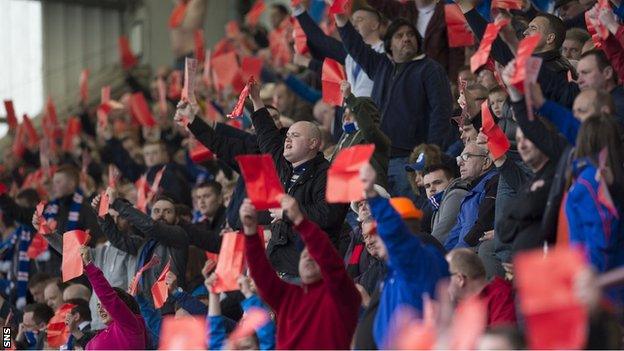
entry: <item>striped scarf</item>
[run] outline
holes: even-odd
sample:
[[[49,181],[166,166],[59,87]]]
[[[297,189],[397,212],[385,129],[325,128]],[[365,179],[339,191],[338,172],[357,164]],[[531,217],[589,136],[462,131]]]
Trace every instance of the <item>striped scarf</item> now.
[[[72,201],[69,208],[68,219],[66,227],[63,231],[69,231],[78,229],[79,216],[82,204],[84,197],[80,189],[76,189],[78,190],[73,194]],[[55,199],[48,204],[43,214],[44,218],[48,220],[52,219],[57,220],[59,209],[59,199]]]
[[[5,249],[2,255],[2,260],[7,261],[11,268],[8,272],[8,277],[9,283],[7,295],[11,296],[15,293],[16,305],[19,309],[26,305],[27,285],[29,277],[30,261],[27,252],[31,242],[32,232],[32,228],[25,225],[19,225],[14,231],[2,244],[2,249]],[[16,257],[15,253],[15,249],[19,239],[19,244],[17,247],[18,253]],[[17,264],[17,270],[13,269]]]
[[[198,223],[203,222],[206,218],[206,216],[202,215],[200,211],[198,210],[194,210],[193,213],[192,223]]]

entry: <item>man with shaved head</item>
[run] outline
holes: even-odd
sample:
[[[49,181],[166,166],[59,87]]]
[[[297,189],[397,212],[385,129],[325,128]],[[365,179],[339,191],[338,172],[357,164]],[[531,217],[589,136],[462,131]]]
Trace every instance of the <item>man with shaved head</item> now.
[[[91,296],[91,292],[89,288],[84,285],[80,284],[71,284],[64,289],[62,295],[63,301],[67,302],[68,301],[74,299],[81,299],[89,303]]]
[[[321,229],[328,234],[332,242],[336,246],[343,221],[347,211],[346,205],[328,204],[325,200],[327,173],[329,163],[320,151],[321,143],[321,132],[315,124],[305,121],[299,121],[288,128],[285,139],[273,122],[269,113],[260,97],[258,84],[252,84],[250,91],[250,97],[254,105],[253,122],[257,135],[260,152],[272,155],[281,181],[287,193],[296,199],[306,217],[318,224]],[[298,265],[300,252],[303,247],[301,239],[292,228],[292,224],[281,209],[274,209],[270,211],[272,234],[267,249],[267,254],[271,263],[282,279],[292,282],[298,282],[299,278]]]

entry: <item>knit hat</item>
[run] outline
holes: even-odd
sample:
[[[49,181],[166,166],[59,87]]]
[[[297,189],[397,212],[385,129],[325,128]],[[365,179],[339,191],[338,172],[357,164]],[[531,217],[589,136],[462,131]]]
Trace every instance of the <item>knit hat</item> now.
[[[423,216],[423,212],[415,206],[413,202],[409,198],[403,197],[395,197],[390,199],[390,202],[394,209],[400,214],[402,219],[421,219]]]

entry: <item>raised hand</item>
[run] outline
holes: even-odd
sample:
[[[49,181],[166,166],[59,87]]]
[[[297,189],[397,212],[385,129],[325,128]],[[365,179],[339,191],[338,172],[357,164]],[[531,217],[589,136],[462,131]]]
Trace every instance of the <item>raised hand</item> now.
[[[296,200],[292,197],[288,195],[284,195],[281,200],[282,209],[286,214],[290,221],[297,225],[303,221],[304,217]]]
[[[374,190],[374,186],[376,179],[376,173],[374,169],[370,164],[371,163],[367,163],[361,167],[360,172],[360,179],[364,185],[364,191],[367,197],[373,197],[377,196],[377,192]]]
[[[257,232],[257,223],[258,225],[257,217],[257,213],[255,208],[251,202],[247,197],[243,202],[240,208],[239,213],[241,221],[243,225],[245,235],[255,235]]]
[[[342,80],[340,86],[340,90],[343,97],[345,100],[351,93],[351,86],[349,82],[345,80]]]
[[[92,262],[92,257],[90,249],[88,246],[83,245],[80,249],[80,254],[84,265],[86,265]]]

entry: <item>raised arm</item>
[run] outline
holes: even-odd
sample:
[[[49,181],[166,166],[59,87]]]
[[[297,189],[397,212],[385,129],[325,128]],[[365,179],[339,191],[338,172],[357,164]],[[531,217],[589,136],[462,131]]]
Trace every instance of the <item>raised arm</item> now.
[[[384,54],[378,53],[365,43],[362,38],[347,19],[338,19],[341,17],[336,15],[336,23],[338,27],[338,30],[349,55],[358,63],[369,77],[374,80],[375,74],[380,66],[386,64],[391,64],[390,59]]]
[[[133,182],[136,182],[145,171],[145,167],[135,162],[122,145],[120,141],[116,138],[112,138],[106,141],[106,145],[110,151],[110,156],[113,162],[121,172],[124,177]]]
[[[271,154],[276,162],[283,159],[284,138],[273,121],[271,116],[260,97],[260,83],[252,83],[250,89],[250,98],[253,103],[255,111],[252,113],[251,118],[256,131],[260,152]]]
[[[306,35],[308,41],[316,50],[314,52],[324,57],[330,58],[344,65],[347,53],[341,42],[332,37],[325,34],[309,15],[303,6],[304,5],[299,5],[293,9],[293,14],[299,23]]]
[[[369,98],[357,98],[352,94],[348,94],[345,100],[347,107],[352,111],[360,129],[365,137],[366,140],[375,144],[375,153],[385,154],[389,154],[391,142],[387,135],[380,130],[379,125],[379,121],[381,121],[381,117],[379,111],[373,101]]]

